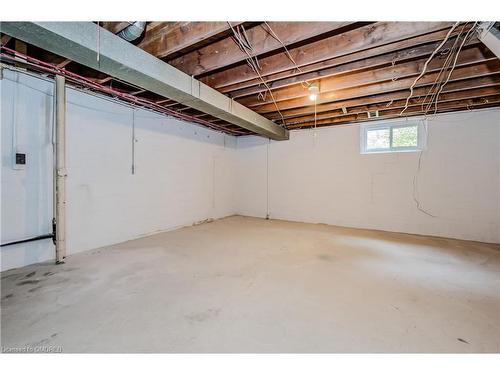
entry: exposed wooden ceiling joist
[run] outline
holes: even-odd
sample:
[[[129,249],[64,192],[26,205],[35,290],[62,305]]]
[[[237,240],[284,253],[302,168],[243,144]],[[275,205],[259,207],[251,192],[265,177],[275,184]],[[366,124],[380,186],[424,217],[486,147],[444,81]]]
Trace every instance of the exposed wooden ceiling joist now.
[[[295,22],[291,23],[283,22],[270,22],[268,23],[278,36],[281,42],[276,39],[268,28],[266,24],[261,24],[246,31],[246,36],[252,47],[252,55],[260,55],[282,48],[281,41],[286,45],[300,42],[341,28],[351,24],[350,22]],[[169,63],[188,74],[196,76],[244,61],[248,58],[247,54],[240,48],[233,38],[227,38],[170,61]]]
[[[359,98],[357,97],[350,99],[331,102],[317,105],[316,107],[310,102],[308,107],[297,108],[286,110],[281,112],[285,119],[297,118],[303,116],[311,115],[315,113],[320,114],[324,112],[332,111],[343,108],[347,109],[351,107],[363,105],[374,105],[382,103],[387,106],[391,102],[399,100],[405,100],[409,94],[409,89],[407,89],[397,91],[367,96]],[[478,89],[500,85],[500,74],[496,74],[487,76],[454,81],[447,84],[443,89],[442,93],[456,92],[461,90]],[[414,91],[414,98],[425,97],[429,92],[431,85],[421,87],[417,87]],[[277,119],[281,117],[275,112],[268,114],[268,117]]]
[[[404,62],[428,56],[436,49],[440,41],[428,43],[418,46],[413,46],[387,53],[348,62],[342,64],[310,71],[302,74],[287,77],[273,81],[267,84],[273,90],[293,85],[300,84],[303,86],[321,79],[328,77],[351,73],[362,70],[375,69],[385,66],[395,65]],[[248,87],[239,89],[228,93],[231,98],[237,98],[260,93],[267,89],[261,85],[255,85]],[[443,50],[449,50],[455,42],[454,38],[443,46]],[[473,37],[465,46],[480,43],[477,39]],[[225,93],[225,90],[220,91]]]
[[[389,102],[385,102],[373,104],[367,104],[348,107],[338,108],[327,112],[323,112],[316,115],[312,114],[294,118],[286,124],[292,126],[302,123],[306,123],[314,121],[315,116],[317,121],[320,121],[339,116],[343,116],[349,114],[365,113],[369,111],[383,111],[391,109],[403,109],[406,103],[406,98],[396,100],[392,100]],[[430,114],[435,108],[439,108],[444,102],[469,99],[484,98],[491,96],[496,96],[500,95],[500,85],[478,88],[469,90],[465,90],[441,93],[439,97],[439,103],[436,107],[429,97],[424,96],[416,97],[412,97],[409,102],[410,107],[423,105],[426,109],[428,105]]]
[[[187,53],[200,48],[214,40],[228,36],[231,30],[227,22],[180,22],[172,26],[167,24],[164,28],[157,27],[151,30],[148,25],[144,38],[137,46],[159,58],[167,60],[175,57],[183,53]],[[230,24],[238,25],[242,24],[242,22],[235,22]]]
[[[395,91],[408,89],[413,82],[415,78],[414,76],[400,79],[381,82],[377,82],[359,87],[354,87],[340,90],[336,90],[321,94],[318,100],[319,104],[342,100]],[[451,75],[450,82],[471,78],[494,74],[500,72],[500,61],[497,59],[482,63],[460,67],[456,68]],[[285,110],[300,107],[306,107],[312,105],[308,97],[301,97],[280,102],[279,105],[280,110]],[[431,84],[438,78],[439,71],[435,71],[424,75],[419,81],[416,87]],[[274,112],[276,109],[272,102],[253,108],[260,113]]]
[[[295,48],[289,50],[292,57],[299,67],[320,62],[332,58],[350,54],[366,49],[375,47],[423,34],[448,28],[454,23],[446,22],[406,22],[402,23],[394,22],[381,22],[362,27]],[[234,67],[199,79],[212,87],[218,88],[232,84],[258,78],[251,68],[245,65]],[[259,59],[261,68],[260,75],[265,76],[289,70],[294,67],[289,58],[286,54],[281,53]]]
[[[438,108],[437,113],[441,113],[460,110],[468,110],[498,106],[500,103],[500,95],[484,98],[479,98],[463,100],[459,100],[442,103]],[[317,121],[315,126],[326,126],[358,122],[362,121],[375,120],[398,117],[402,109],[390,109],[388,110],[379,111],[379,117],[370,119],[366,113],[353,114],[331,118],[325,120]],[[411,116],[422,115],[426,112],[422,111],[421,105],[417,105],[408,108],[405,112],[405,116]],[[293,125],[288,128],[292,129],[311,127],[315,125],[313,121],[311,122]]]
[[[263,77],[271,89],[285,86],[307,80],[311,80],[330,75],[342,73],[359,69],[364,69],[373,67],[387,63],[397,62],[414,57],[422,56],[429,53],[429,49],[434,50],[448,33],[448,29],[445,29],[399,41],[337,57],[301,67],[301,73],[294,68],[286,70],[275,74],[268,75]],[[234,98],[255,92],[262,91],[262,83],[260,79],[253,79],[242,82],[218,88],[220,92],[226,93]],[[457,31],[451,34],[451,41],[442,48],[447,48],[455,39],[459,31]]]
[[[59,68],[63,68],[64,67],[70,63],[71,63],[71,60],[69,59],[64,59],[64,60],[57,64],[57,65]]]
[[[409,87],[422,70],[425,62],[447,35],[455,22],[338,22],[334,23],[294,22],[269,22],[270,30],[265,22],[179,22],[147,22],[145,34],[132,44],[177,66],[181,71],[198,75],[203,82],[234,99],[234,104],[247,106],[265,117],[278,123],[286,118],[286,126],[293,128],[310,126],[315,113],[319,126],[366,120],[366,110],[378,110],[384,118],[398,117],[409,93]],[[452,31],[449,39],[431,61],[424,76],[418,81],[406,115],[414,115],[426,95],[435,91],[434,83],[444,77],[439,75],[445,62],[451,60],[449,52],[459,45],[468,31],[473,31],[459,55],[455,69],[439,98],[439,112],[464,109],[464,103],[474,108],[500,105],[495,99],[500,88],[500,62],[477,38],[480,30],[470,30],[475,26],[474,22],[463,22]],[[252,133],[226,121],[195,109],[188,103],[183,104],[125,82],[28,44],[28,51],[43,60],[80,74],[121,91],[149,100],[170,109],[175,109],[242,134]],[[234,31],[243,35],[243,28],[230,28],[242,25],[260,65],[259,74],[271,89],[280,111],[278,112],[267,88],[246,61],[247,56],[234,39]],[[309,99],[307,86],[312,83],[318,84],[320,91],[316,107]],[[116,33],[131,23],[125,22],[100,22],[101,26]],[[288,46],[289,56],[283,47],[282,42]],[[2,42],[6,42],[9,36],[2,35]]]
[[[0,43],[1,45],[5,45],[11,40],[11,36],[4,34],[2,34],[0,39]]]
[[[399,80],[411,76],[418,75],[422,70],[426,62],[427,57],[420,59],[406,62],[375,69],[357,72],[352,74],[344,74],[336,76],[329,76],[316,81],[319,87],[320,96],[322,97],[335,90],[339,90],[390,80]],[[463,50],[458,57],[457,66],[459,66],[481,62],[497,58],[480,44]],[[307,98],[309,94],[308,90],[300,84],[284,87],[279,89],[273,90],[273,96],[278,102],[301,97]],[[252,95],[238,100],[242,104],[251,107],[257,107],[265,103],[272,103],[269,98],[262,100],[256,95]],[[430,72],[440,70],[449,55],[441,55],[434,58],[427,66],[427,71]]]
[[[99,25],[109,31],[115,34],[119,33],[121,31],[132,23],[133,22],[127,21],[121,21],[117,22],[99,22]]]

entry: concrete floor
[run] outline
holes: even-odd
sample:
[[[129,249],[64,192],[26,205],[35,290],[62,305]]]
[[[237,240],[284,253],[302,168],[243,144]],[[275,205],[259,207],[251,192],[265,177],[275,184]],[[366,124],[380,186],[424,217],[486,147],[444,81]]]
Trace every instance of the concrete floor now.
[[[64,265],[40,264],[2,273],[1,326],[2,347],[60,346],[64,352],[500,352],[500,245],[308,224],[240,217],[231,217],[214,222],[165,233],[71,256]]]

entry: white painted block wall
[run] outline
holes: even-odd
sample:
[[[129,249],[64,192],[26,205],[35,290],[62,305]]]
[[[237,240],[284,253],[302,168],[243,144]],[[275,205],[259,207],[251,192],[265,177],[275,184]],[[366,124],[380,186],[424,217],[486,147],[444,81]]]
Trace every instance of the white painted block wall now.
[[[418,195],[423,207],[437,217],[432,218],[417,210],[412,197],[413,179],[417,169],[418,153],[359,154],[359,125],[330,127],[316,130],[292,131],[290,141],[276,142],[253,136],[236,138],[142,110],[135,110],[135,175],[131,173],[133,110],[121,104],[68,88],[67,97],[67,157],[68,169],[67,192],[67,222],[68,254],[104,246],[187,225],[209,218],[218,218],[234,214],[272,218],[431,235],[500,243],[500,109],[440,115],[429,120],[428,146],[424,152],[418,182]],[[1,100],[1,239],[2,243],[50,232],[52,215],[52,156],[51,137],[53,84],[47,81],[5,70],[0,84]],[[54,249],[51,239],[1,248],[2,270],[53,259]],[[13,144],[29,155],[26,170],[13,170]]]
[[[358,124],[313,130],[293,131],[288,142],[277,142],[251,136],[238,138],[237,164],[238,214],[265,217],[268,209],[271,218],[420,234],[424,234],[463,239],[500,243],[500,109],[438,115],[428,119],[428,143],[423,155],[417,191],[422,207],[436,217],[430,217],[418,210],[413,199],[413,179],[417,171],[419,152],[368,154],[360,154],[360,128]]]
[[[1,155],[2,159],[1,178],[1,243],[49,233],[52,231],[52,178],[53,177],[51,135],[52,101],[52,86],[39,79],[31,79],[25,75],[15,75],[4,70],[4,76],[0,84]],[[54,258],[54,248],[51,239],[1,248],[1,269],[3,270]],[[15,150],[13,144],[17,145],[18,151],[27,153],[27,167],[23,170],[13,170]],[[14,127],[14,123],[19,125]]]
[[[121,104],[68,88],[67,93],[67,238],[68,254],[104,246],[187,225],[210,218],[224,217],[235,213],[234,179],[236,139],[195,125],[165,117],[143,110],[135,110],[135,175],[131,173],[132,157],[132,109]],[[1,243],[51,232],[52,214],[52,156],[51,137],[53,84],[49,82],[25,75],[4,70],[4,78],[0,81],[1,99],[2,144]],[[2,270],[55,258],[51,239],[35,242],[5,247],[1,250]],[[26,170],[12,170],[14,121],[17,129],[17,144],[28,153]]]

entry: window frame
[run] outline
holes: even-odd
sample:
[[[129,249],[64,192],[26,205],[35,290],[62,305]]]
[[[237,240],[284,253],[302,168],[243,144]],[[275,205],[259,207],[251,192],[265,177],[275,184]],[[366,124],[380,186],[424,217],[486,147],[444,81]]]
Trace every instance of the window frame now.
[[[425,138],[424,119],[414,119],[410,120],[386,121],[374,123],[364,124],[360,126],[360,153],[363,154],[390,153],[401,152],[419,152],[423,150],[425,145]],[[412,127],[417,126],[417,146],[404,146],[394,147],[392,146],[393,138],[393,129]],[[367,149],[367,143],[368,137],[367,135],[369,131],[378,130],[382,130],[384,129],[389,129],[389,148]]]

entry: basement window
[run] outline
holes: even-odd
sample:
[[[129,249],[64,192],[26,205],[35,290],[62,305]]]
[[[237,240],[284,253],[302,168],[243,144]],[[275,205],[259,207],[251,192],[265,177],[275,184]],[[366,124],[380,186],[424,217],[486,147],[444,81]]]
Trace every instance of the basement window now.
[[[360,126],[361,154],[372,153],[397,152],[414,151],[418,151],[423,149],[423,136],[424,134],[422,121],[414,121],[406,122],[396,122],[380,124],[368,124]]]

